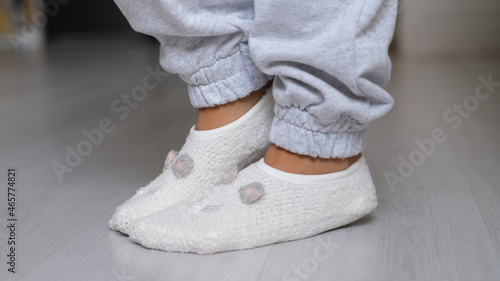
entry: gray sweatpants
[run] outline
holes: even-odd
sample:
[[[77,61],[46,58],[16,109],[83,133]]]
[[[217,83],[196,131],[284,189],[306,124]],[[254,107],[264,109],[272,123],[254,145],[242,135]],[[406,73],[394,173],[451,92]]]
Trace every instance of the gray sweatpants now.
[[[273,143],[295,153],[326,158],[348,157],[360,153],[366,145],[366,127],[370,121],[383,115],[392,107],[393,99],[382,87],[390,78],[391,63],[387,53],[389,44],[392,39],[397,11],[397,0],[150,0],[115,0],[119,7],[135,30],[156,37],[161,44],[160,63],[166,71],[178,74],[188,85],[190,99],[194,107],[208,107],[226,103],[241,98],[262,87],[274,76],[273,93],[275,101],[275,117],[269,137]]]

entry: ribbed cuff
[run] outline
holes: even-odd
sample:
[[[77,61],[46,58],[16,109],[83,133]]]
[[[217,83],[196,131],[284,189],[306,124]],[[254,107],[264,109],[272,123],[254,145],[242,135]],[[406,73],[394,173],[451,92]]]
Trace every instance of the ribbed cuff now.
[[[366,127],[356,131],[326,132],[315,131],[289,123],[278,117],[275,117],[271,128],[270,137],[270,141],[276,145],[294,153],[315,157],[328,158],[345,158],[359,154],[366,147]],[[348,124],[346,127],[350,127]]]
[[[217,60],[216,63],[208,67],[201,68],[194,73],[180,76],[188,85],[189,96],[192,104],[195,108],[211,107],[231,102],[249,95],[250,93],[263,87],[273,77],[263,73],[258,69],[250,58],[250,54],[240,49],[240,51],[225,58]]]

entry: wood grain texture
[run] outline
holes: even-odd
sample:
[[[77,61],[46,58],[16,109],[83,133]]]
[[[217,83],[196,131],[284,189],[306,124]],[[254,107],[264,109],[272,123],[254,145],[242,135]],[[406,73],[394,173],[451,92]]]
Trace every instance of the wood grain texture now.
[[[1,232],[0,280],[319,280],[500,280],[500,270],[500,134],[498,129],[500,101],[500,87],[454,130],[442,117],[445,111],[474,93],[478,76],[492,74],[495,81],[500,81],[500,64],[496,62],[463,62],[443,63],[394,62],[393,80],[386,88],[395,96],[396,106],[389,114],[371,124],[366,154],[377,188],[379,206],[372,214],[348,226],[306,239],[249,250],[210,255],[180,254],[149,250],[131,242],[126,236],[109,230],[107,224],[115,208],[158,174],[168,150],[180,148],[197,114],[190,106],[184,84],[175,76],[169,76],[122,120],[111,108],[112,102],[142,83],[146,66],[157,67],[157,49],[145,48],[131,49],[58,50],[30,56],[0,53],[0,172],[3,187],[7,167],[14,166],[18,168],[18,266],[16,275],[7,274],[5,261],[6,231]],[[103,118],[111,119],[115,128],[113,132],[104,135],[101,143],[59,182],[51,166],[54,161],[64,163],[68,145],[74,149],[85,137],[81,131],[96,129]],[[434,149],[405,181],[390,187],[383,175],[389,171],[397,174],[400,155],[407,159],[417,147],[414,141],[429,138],[434,128],[443,128],[448,139]],[[4,229],[6,211],[2,206],[1,224]],[[6,206],[5,194],[2,190],[0,205]]]

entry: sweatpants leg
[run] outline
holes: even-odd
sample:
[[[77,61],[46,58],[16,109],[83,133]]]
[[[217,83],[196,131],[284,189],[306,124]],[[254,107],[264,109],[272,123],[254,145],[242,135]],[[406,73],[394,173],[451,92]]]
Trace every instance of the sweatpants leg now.
[[[342,158],[356,155],[364,149],[366,142],[366,127],[369,122],[383,115],[392,107],[393,99],[382,87],[390,78],[391,63],[388,54],[388,46],[392,39],[397,11],[397,0],[317,0],[313,1],[293,0],[255,0],[255,17],[249,40],[250,52],[255,63],[264,73],[275,76],[273,91],[276,117],[273,122],[270,138],[273,143],[295,153],[325,158]]]
[[[209,107],[226,103],[239,99],[264,86],[272,78],[259,70],[250,58],[248,43],[248,37],[254,16],[253,0],[114,0],[135,30],[155,37],[161,44],[160,63],[165,70],[171,73],[177,73],[188,85],[189,97],[194,107]]]

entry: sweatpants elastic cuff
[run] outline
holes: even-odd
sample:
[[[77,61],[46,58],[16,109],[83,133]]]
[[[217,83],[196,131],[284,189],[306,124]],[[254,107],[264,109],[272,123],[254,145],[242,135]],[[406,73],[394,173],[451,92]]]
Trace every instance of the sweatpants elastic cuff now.
[[[217,60],[216,63],[208,67],[201,68],[197,71],[191,74],[179,76],[188,84],[188,90],[191,103],[195,108],[211,107],[231,102],[244,97],[254,91],[263,87],[272,77],[261,72],[255,65],[251,59],[249,53],[239,51],[231,56]]]
[[[270,136],[270,141],[276,145],[292,152],[303,155],[307,155],[312,157],[331,158],[347,158],[359,154],[366,147],[366,128],[359,131],[325,133],[312,131],[286,122],[275,116],[271,129]]]

